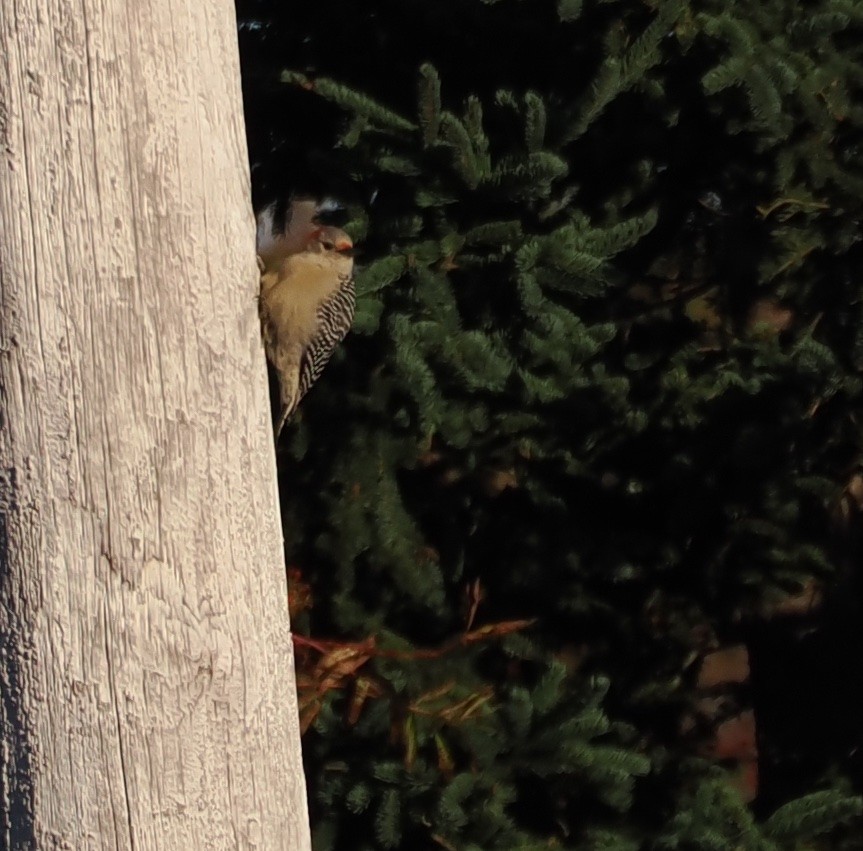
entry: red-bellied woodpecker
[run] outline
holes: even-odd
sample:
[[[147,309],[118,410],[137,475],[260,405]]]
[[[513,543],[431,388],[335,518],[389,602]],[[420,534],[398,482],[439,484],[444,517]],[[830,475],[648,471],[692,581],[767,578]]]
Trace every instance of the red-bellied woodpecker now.
[[[276,370],[279,379],[282,410],[276,433],[277,437],[285,422],[294,412],[301,399],[319,377],[336,347],[350,330],[355,310],[355,291],[353,277],[353,259],[348,253],[352,247],[350,237],[341,229],[316,223],[317,205],[314,201],[298,200],[292,203],[284,230],[274,234],[273,206],[266,209],[258,216],[257,246],[259,267],[261,271],[260,313],[266,353]]]

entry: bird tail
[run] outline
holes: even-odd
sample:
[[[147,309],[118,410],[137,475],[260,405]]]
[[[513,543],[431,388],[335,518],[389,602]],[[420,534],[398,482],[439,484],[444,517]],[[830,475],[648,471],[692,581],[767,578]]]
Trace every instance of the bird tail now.
[[[290,414],[290,409],[284,406],[275,431],[275,439],[278,440],[280,436],[282,430]]]
[[[297,408],[301,397],[300,390],[300,368],[299,363],[283,363],[277,369],[279,378],[281,409],[280,417],[275,430],[275,436],[277,441],[287,420],[293,415]]]

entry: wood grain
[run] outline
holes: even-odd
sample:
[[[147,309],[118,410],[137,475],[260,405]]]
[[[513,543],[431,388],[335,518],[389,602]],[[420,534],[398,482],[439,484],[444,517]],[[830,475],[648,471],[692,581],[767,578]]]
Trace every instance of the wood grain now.
[[[0,6],[0,684],[2,848],[101,849],[306,849],[309,844],[269,407],[256,304],[257,278],[233,2],[222,0],[4,0]]]

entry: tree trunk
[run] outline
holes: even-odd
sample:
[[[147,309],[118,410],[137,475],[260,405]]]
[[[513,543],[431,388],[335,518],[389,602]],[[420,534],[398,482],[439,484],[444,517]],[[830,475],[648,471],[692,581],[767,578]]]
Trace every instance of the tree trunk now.
[[[309,844],[269,408],[256,301],[257,280],[233,3],[226,0],[1,0],[0,5],[0,620],[0,808],[4,849],[307,849]]]

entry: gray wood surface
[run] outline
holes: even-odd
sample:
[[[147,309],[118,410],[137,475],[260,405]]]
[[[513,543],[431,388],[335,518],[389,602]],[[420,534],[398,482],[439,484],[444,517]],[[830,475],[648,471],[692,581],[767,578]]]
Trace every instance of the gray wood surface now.
[[[256,302],[257,280],[233,0],[1,0],[0,5],[0,689],[0,847],[20,849],[308,849],[309,845],[269,405]]]

